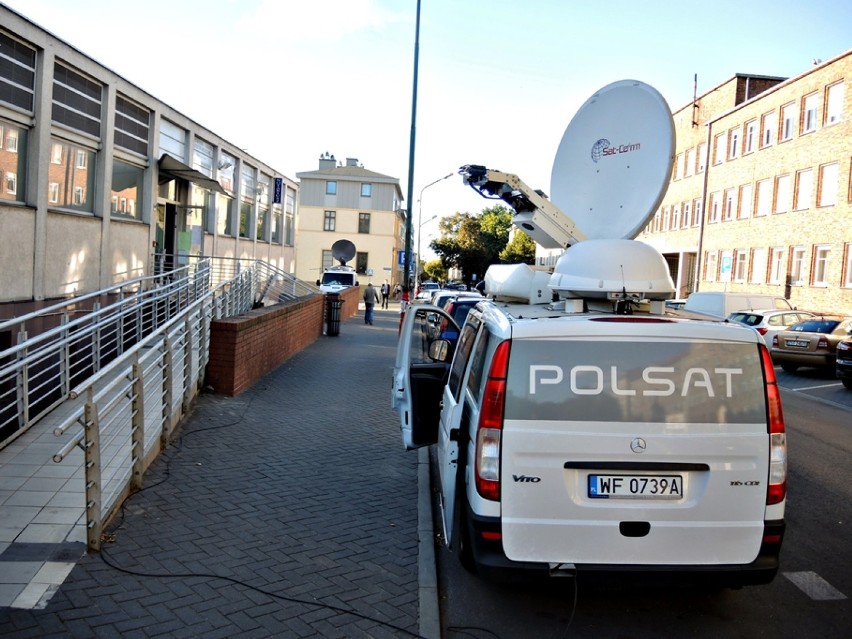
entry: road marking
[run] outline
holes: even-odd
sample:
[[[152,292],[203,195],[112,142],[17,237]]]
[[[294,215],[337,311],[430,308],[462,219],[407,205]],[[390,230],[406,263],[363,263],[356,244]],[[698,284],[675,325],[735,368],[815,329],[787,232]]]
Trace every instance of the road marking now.
[[[803,391],[824,388],[838,387],[842,384],[838,382],[836,383],[824,384],[820,385],[804,387],[794,388],[791,390],[798,391]]]
[[[842,600],[847,598],[844,594],[837,590],[817,574],[811,571],[805,571],[801,572],[785,572],[782,574],[812,599],[820,601],[825,600]]]

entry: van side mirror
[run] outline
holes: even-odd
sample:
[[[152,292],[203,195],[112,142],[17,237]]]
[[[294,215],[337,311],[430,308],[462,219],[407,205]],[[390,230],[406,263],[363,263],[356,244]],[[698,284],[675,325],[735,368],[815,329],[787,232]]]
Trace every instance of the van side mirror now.
[[[431,360],[442,362],[448,362],[451,358],[451,345],[448,340],[438,339],[429,344],[429,356]]]

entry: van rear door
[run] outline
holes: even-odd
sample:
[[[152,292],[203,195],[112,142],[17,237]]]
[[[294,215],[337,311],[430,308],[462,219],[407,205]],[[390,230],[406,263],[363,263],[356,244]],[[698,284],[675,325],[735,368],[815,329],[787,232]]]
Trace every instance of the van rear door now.
[[[769,461],[766,398],[761,360],[755,336],[735,330],[735,340],[688,338],[682,321],[649,337],[613,334],[513,340],[502,440],[501,495],[503,545],[508,558],[518,561],[637,565],[746,564],[757,557],[763,535]]]

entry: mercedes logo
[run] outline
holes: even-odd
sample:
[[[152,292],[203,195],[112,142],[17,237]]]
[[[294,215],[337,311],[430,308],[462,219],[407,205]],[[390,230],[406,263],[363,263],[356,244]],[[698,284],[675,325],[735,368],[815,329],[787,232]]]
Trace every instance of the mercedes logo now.
[[[635,453],[640,453],[644,452],[647,446],[645,440],[637,437],[632,440],[630,446],[631,450]]]

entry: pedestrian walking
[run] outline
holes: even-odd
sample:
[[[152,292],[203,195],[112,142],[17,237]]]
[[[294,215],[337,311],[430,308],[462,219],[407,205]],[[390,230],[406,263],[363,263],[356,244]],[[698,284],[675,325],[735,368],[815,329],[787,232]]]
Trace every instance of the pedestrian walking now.
[[[369,282],[363,293],[363,298],[365,305],[365,324],[369,325],[373,325],[374,306],[378,300],[378,295],[376,290],[373,286],[372,282]]]
[[[385,280],[380,289],[381,293],[381,305],[383,309],[388,309],[389,299],[391,289],[389,284],[387,280]]]

